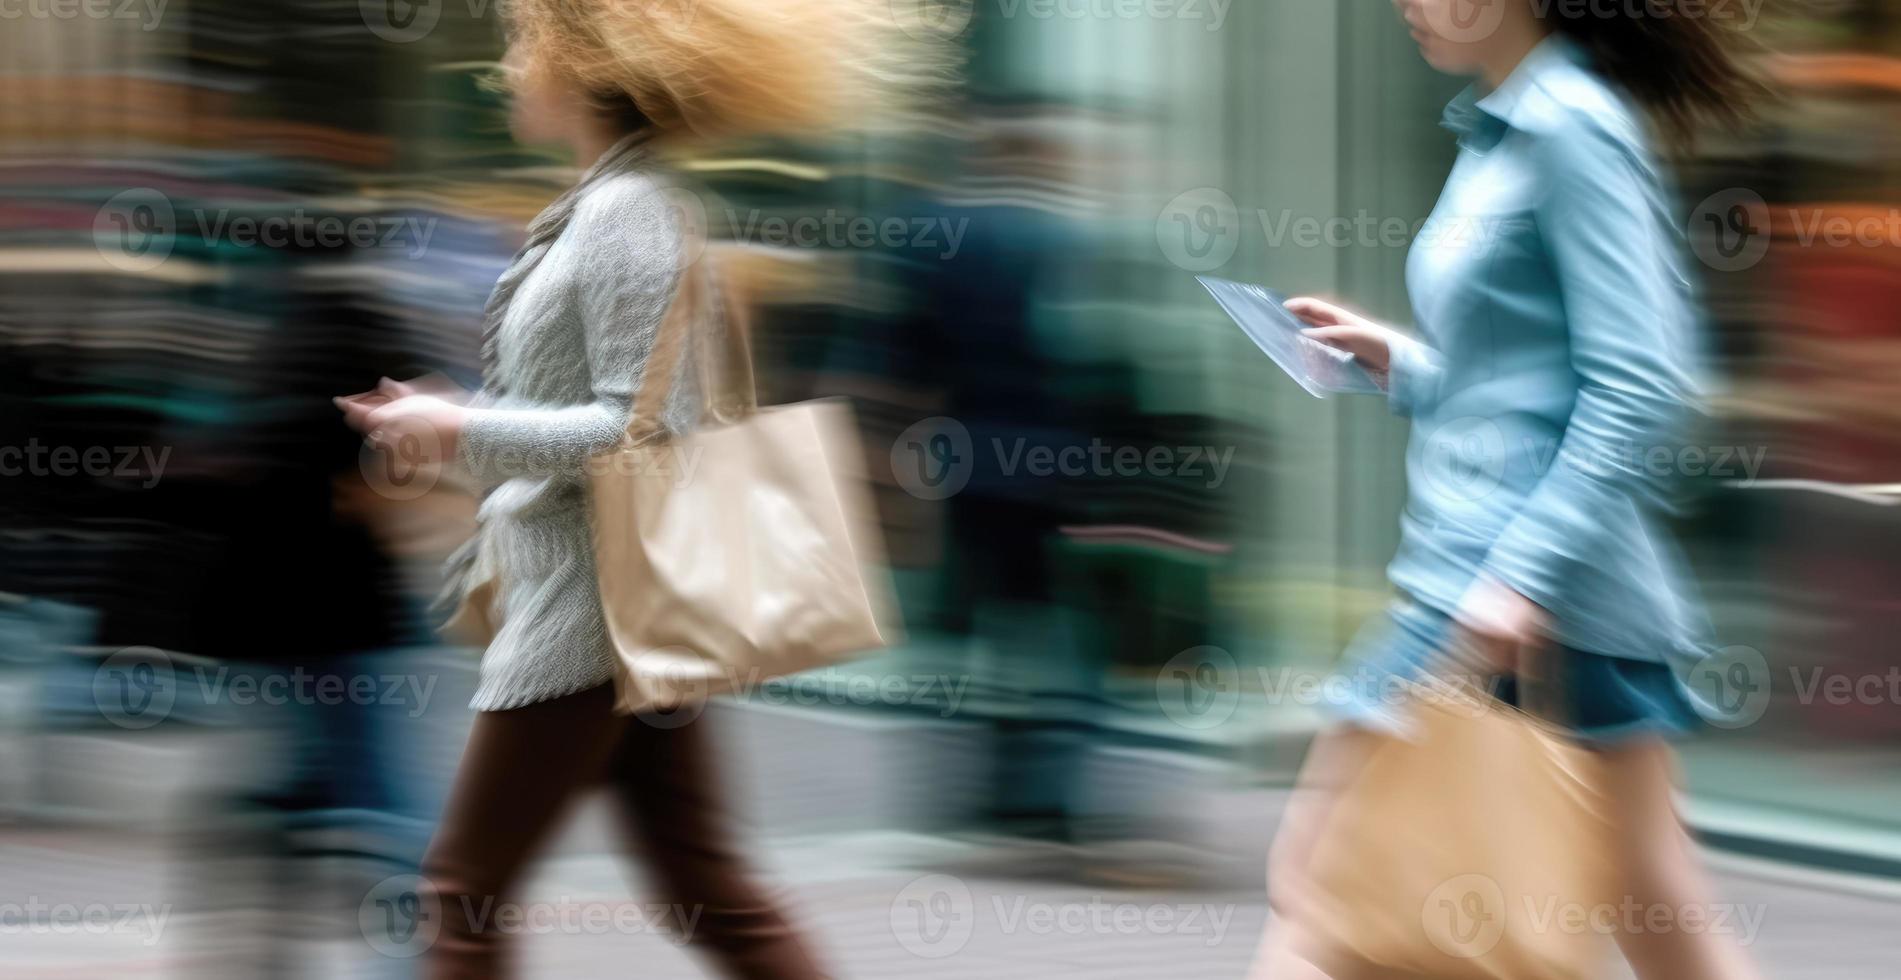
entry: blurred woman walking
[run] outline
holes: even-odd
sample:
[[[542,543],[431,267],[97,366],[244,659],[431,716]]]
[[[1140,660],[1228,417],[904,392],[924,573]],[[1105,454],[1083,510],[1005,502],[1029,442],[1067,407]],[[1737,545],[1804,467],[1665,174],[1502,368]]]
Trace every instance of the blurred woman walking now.
[[[490,488],[480,510],[481,530],[455,563],[451,596],[492,628],[473,705],[479,711],[444,817],[423,869],[442,928],[431,950],[435,977],[502,976],[507,910],[531,858],[584,787],[605,781],[623,813],[627,842],[645,858],[658,904],[683,911],[675,930],[712,954],[725,974],[749,978],[817,978],[822,969],[772,900],[749,880],[726,832],[705,719],[616,714],[615,656],[605,627],[590,534],[585,466],[628,433],[636,393],[648,384],[669,385],[659,418],[634,420],[679,436],[696,427],[704,407],[698,377],[721,376],[723,309],[700,291],[682,299],[683,272],[702,258],[665,160],[715,138],[811,134],[877,110],[872,56],[890,56],[886,5],[872,0],[691,0],[519,0],[509,5],[506,79],[513,96],[511,128],[521,142],[567,147],[587,171],[530,224],[525,244],[494,289],[486,314],[484,387],[471,401],[433,388],[387,381],[376,391],[337,400],[350,422],[377,444],[418,435]],[[645,377],[663,319],[686,317],[689,334],[667,379]]]
[[[1355,676],[1420,681],[1446,669],[1456,651],[1482,672],[1512,675],[1542,657],[1564,733],[1597,752],[1619,891],[1647,908],[1709,909],[1711,892],[1672,805],[1673,756],[1666,739],[1695,727],[1700,719],[1680,675],[1708,650],[1658,517],[1670,507],[1670,482],[1643,462],[1652,448],[1679,446],[1694,406],[1697,324],[1678,223],[1649,133],[1680,143],[1698,123],[1737,121],[1756,87],[1701,4],[1661,0],[1632,5],[1546,5],[1527,0],[1396,0],[1426,60],[1439,70],[1477,78],[1444,112],[1460,152],[1437,206],[1410,254],[1406,272],[1419,340],[1315,298],[1289,302],[1314,338],[1349,351],[1385,383],[1393,410],[1412,419],[1401,546],[1388,572],[1402,598],[1354,641]],[[1405,719],[1371,693],[1341,705],[1341,725],[1315,742],[1272,852],[1269,886],[1286,923],[1267,939],[1254,975],[1282,980],[1327,975],[1302,954],[1300,912],[1314,845],[1343,789]],[[1757,974],[1738,946],[1705,929],[1625,929],[1615,934],[1622,952],[1645,980],[1744,980]],[[1471,821],[1496,821],[1510,835],[1516,814],[1474,811]],[[1392,684],[1349,684],[1365,692],[1392,692]],[[1497,692],[1509,704],[1519,693],[1508,680]]]

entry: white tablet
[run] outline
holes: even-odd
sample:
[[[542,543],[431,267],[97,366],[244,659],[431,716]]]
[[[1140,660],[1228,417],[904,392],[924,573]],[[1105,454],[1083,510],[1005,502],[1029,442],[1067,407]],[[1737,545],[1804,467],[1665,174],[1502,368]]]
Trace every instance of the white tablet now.
[[[1196,278],[1250,338],[1289,376],[1313,396],[1323,398],[1330,394],[1382,394],[1384,390],[1357,364],[1352,354],[1301,335],[1305,324],[1284,307],[1285,297],[1264,287],[1200,275]]]

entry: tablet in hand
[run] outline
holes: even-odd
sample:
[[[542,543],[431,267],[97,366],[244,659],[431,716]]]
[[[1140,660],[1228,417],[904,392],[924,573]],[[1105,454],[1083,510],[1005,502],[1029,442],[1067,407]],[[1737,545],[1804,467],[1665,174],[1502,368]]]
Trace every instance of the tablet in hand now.
[[[1290,377],[1313,396],[1323,398],[1330,394],[1383,394],[1383,390],[1349,353],[1302,335],[1305,324],[1285,308],[1285,297],[1261,286],[1199,275],[1197,279],[1244,332]]]

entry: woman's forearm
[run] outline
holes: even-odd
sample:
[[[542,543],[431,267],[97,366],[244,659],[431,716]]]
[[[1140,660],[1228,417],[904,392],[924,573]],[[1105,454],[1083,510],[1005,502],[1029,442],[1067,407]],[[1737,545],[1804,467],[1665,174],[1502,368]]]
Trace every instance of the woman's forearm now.
[[[611,449],[627,428],[630,406],[626,400],[618,397],[581,405],[551,409],[476,408],[469,410],[462,433],[460,458],[471,474],[486,486],[517,477],[579,472],[589,458]]]

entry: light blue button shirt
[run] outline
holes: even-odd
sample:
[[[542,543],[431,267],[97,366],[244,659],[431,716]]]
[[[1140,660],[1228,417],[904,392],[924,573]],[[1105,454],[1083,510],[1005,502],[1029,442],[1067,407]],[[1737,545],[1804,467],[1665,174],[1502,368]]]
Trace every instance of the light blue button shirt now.
[[[1686,665],[1706,650],[1706,625],[1659,518],[1670,508],[1688,425],[1695,416],[1698,324],[1679,226],[1670,218],[1668,181],[1653,158],[1640,115],[1589,66],[1580,49],[1554,36],[1532,51],[1500,86],[1482,97],[1470,88],[1447,107],[1444,125],[1458,134],[1460,151],[1440,199],[1408,255],[1407,278],[1420,340],[1397,345],[1390,380],[1390,404],[1414,420],[1407,453],[1409,495],[1390,579],[1426,606],[1450,613],[1477,574],[1489,574],[1545,607],[1563,644],[1596,653]]]

